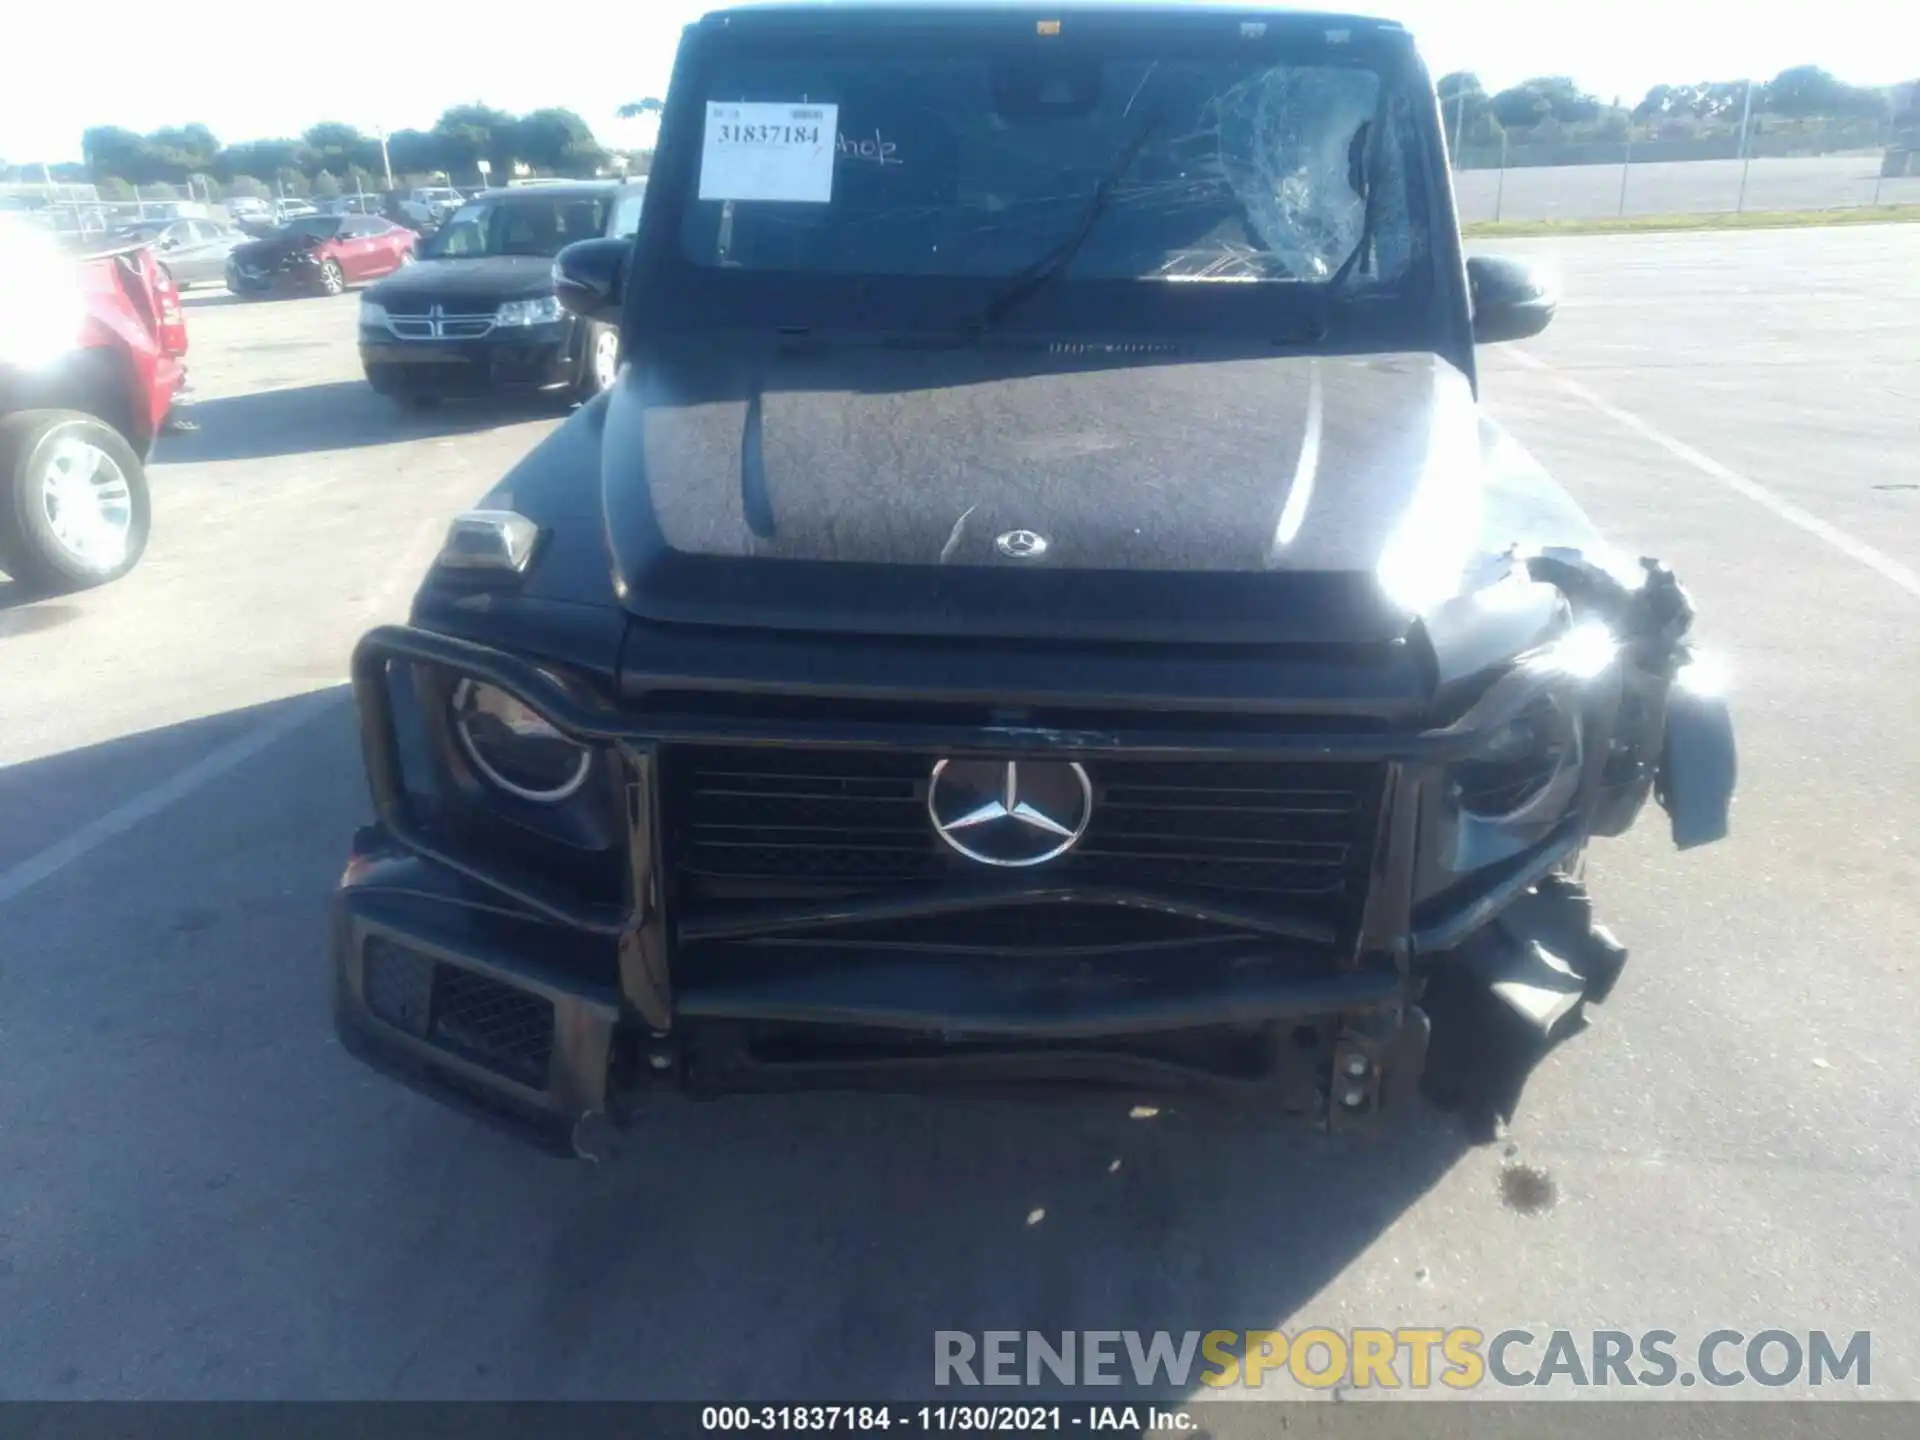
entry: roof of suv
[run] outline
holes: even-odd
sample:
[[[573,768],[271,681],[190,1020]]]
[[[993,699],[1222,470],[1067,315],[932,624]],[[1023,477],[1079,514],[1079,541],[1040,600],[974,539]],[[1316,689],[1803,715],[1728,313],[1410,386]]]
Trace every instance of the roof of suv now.
[[[1294,9],[1274,5],[1216,0],[1161,0],[1157,3],[1117,3],[1113,0],[933,0],[913,5],[896,0],[750,0],[706,13],[698,23],[717,25],[767,20],[803,23],[809,20],[830,21],[853,15],[864,25],[980,17],[1030,15],[1037,19],[1055,19],[1063,15],[1086,14],[1161,20],[1187,20],[1199,17],[1227,17],[1297,24],[1317,23],[1398,31],[1399,23],[1380,14]]]

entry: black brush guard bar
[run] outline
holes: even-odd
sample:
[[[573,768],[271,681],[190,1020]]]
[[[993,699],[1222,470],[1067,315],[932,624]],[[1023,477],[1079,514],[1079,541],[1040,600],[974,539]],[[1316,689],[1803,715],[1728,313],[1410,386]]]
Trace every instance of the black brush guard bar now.
[[[516,876],[449,850],[413,820],[406,801],[388,682],[389,662],[419,662],[496,686],[530,706],[576,743],[615,748],[646,792],[641,802],[651,807],[656,747],[683,744],[906,750],[956,754],[1029,756],[1039,747],[1065,758],[1123,754],[1130,758],[1379,761],[1390,767],[1385,803],[1393,829],[1375,837],[1381,865],[1404,876],[1412,841],[1398,822],[1409,775],[1464,757],[1524,705],[1532,689],[1497,684],[1465,715],[1448,726],[1415,732],[1283,731],[1270,734],[1153,729],[1148,716],[1128,716],[1128,728],[1094,732],[994,726],[661,714],[636,717],[610,705],[585,702],[525,659],[469,641],[404,625],[371,630],[354,650],[352,674],[371,797],[381,825],[402,847],[504,894],[537,915],[596,935],[630,938],[651,920],[650,854],[634,856],[635,882],[624,904],[585,901],[531,877]],[[729,920],[690,916],[683,939],[713,940],[774,928],[805,928],[848,920],[936,914],[985,904],[1068,900],[1142,903],[1306,944],[1331,944],[1335,929],[1322,921],[1188,896],[1014,881],[956,892],[949,885],[850,906],[810,905]],[[1446,948],[1557,863],[1579,839],[1570,828],[1557,833],[1445,921],[1413,929],[1408,916],[1375,938],[1374,948],[1405,952]]]

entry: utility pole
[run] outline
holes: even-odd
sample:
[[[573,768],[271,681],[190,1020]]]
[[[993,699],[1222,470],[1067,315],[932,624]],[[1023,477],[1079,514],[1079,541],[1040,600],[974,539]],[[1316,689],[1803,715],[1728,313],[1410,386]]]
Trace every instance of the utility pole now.
[[[1743,212],[1751,159],[1748,143],[1748,130],[1753,94],[1753,81],[1748,79],[1746,86],[1740,130],[1739,147],[1742,163],[1742,169],[1736,213]]]
[[[378,136],[382,154],[383,168],[385,176],[385,187],[389,192],[395,189],[388,146],[387,132],[383,128],[379,128],[376,132]]]
[[[1631,122],[1629,123],[1620,187],[1617,215],[1623,218],[1630,169],[1633,140]]]
[[[1500,168],[1498,173],[1493,218],[1497,222],[1501,219],[1504,187],[1504,179],[1508,161],[1508,149],[1509,137],[1503,127],[1501,135],[1501,147]]]

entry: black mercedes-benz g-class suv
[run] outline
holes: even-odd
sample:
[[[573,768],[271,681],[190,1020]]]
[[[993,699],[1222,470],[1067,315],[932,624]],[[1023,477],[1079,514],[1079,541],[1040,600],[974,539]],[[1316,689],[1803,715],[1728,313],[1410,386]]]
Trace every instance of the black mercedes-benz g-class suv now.
[[[453,524],[406,625],[368,634],[353,669],[377,822],[359,832],[333,907],[337,1028],[351,1051],[392,1075],[562,1150],[589,1149],[649,1093],[997,1080],[1224,1087],[1342,1125],[1394,1110],[1444,1054],[1477,1055],[1492,1017],[1550,1037],[1609,988],[1625,953],[1591,923],[1574,866],[1590,837],[1619,834],[1657,792],[1682,847],[1723,834],[1734,781],[1731,725],[1690,649],[1688,597],[1662,565],[1611,558],[1573,503],[1478,408],[1474,345],[1537,333],[1555,302],[1526,266],[1462,255],[1433,88],[1408,34],[1378,20],[1197,7],[816,7],[715,13],[685,31],[638,236],[572,245],[554,263],[567,309],[622,332],[619,375]]]

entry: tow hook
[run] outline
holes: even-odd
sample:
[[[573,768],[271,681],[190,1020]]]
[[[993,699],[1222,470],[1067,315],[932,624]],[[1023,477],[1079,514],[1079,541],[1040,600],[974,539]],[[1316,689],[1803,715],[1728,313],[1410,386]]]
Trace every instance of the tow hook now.
[[[1413,1006],[1395,1019],[1371,1019],[1344,1026],[1335,1042],[1329,1079],[1327,1116],[1329,1128],[1345,1132],[1376,1126],[1382,1116],[1402,1114],[1411,1108],[1424,1070],[1430,1027],[1426,1013]]]
[[[616,1158],[625,1147],[626,1135],[602,1109],[584,1112],[573,1125],[571,1141],[575,1157],[596,1165],[606,1163]]]

